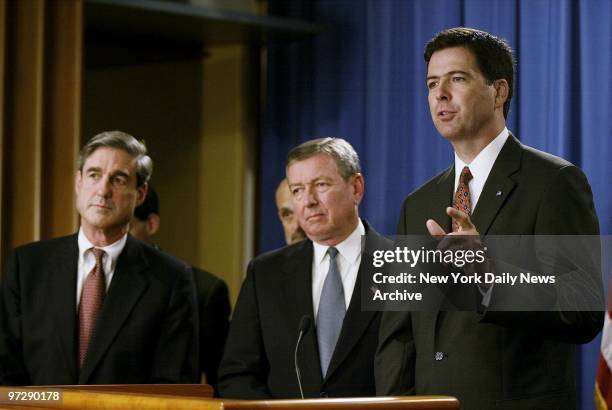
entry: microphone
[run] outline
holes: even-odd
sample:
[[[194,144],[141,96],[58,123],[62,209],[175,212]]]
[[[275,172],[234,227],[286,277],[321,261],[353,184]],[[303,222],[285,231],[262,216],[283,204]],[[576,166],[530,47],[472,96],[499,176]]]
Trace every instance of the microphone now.
[[[301,397],[303,400],[304,398],[301,377],[300,369],[298,363],[298,357],[297,355],[300,344],[305,333],[307,333],[310,328],[312,319],[309,315],[303,315],[300,321],[299,328],[299,334],[296,345],[294,355],[294,365]]]

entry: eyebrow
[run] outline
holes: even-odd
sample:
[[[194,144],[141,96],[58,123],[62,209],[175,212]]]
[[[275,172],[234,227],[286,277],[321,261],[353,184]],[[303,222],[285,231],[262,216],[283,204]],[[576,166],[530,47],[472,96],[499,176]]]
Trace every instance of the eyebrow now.
[[[83,172],[88,173],[93,171],[97,172],[100,172],[102,168],[98,167],[91,166],[83,170],[85,171]]]
[[[124,171],[120,170],[115,170],[111,175],[111,177],[119,176],[123,176],[127,178],[129,178],[130,175]],[[85,173],[94,172],[100,172],[103,170],[99,167],[91,166],[93,167],[89,167],[84,170]]]
[[[129,179],[129,174],[123,171],[119,170],[115,171],[111,174],[111,177],[122,176],[123,176]]]
[[[319,175],[305,182],[300,182],[292,184],[289,185],[290,189],[295,186],[300,186],[308,184],[311,184],[320,181],[324,181],[326,182],[333,181],[333,178],[327,176],[321,175]]]
[[[467,76],[471,76],[470,73],[462,70],[452,70],[440,76],[432,75],[427,77],[426,80],[434,79],[439,78],[442,76],[450,76],[456,74],[463,74]]]

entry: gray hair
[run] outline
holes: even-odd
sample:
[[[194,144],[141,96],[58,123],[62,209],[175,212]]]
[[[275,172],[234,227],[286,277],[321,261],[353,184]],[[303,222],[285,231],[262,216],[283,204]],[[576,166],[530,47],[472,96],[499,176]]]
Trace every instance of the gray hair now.
[[[327,154],[333,158],[343,179],[346,181],[351,177],[361,172],[359,158],[353,147],[345,140],[341,138],[335,138],[327,137],[312,140],[305,142],[294,148],[289,152],[286,163],[286,167],[289,167],[293,162],[305,160],[318,154]]]
[[[107,131],[98,134],[89,140],[85,146],[81,149],[78,162],[78,168],[82,173],[85,162],[90,155],[99,148],[104,147],[108,147],[123,150],[136,160],[137,188],[148,182],[152,174],[153,168],[153,161],[147,154],[147,150],[144,141],[140,141],[131,135],[120,131]]]

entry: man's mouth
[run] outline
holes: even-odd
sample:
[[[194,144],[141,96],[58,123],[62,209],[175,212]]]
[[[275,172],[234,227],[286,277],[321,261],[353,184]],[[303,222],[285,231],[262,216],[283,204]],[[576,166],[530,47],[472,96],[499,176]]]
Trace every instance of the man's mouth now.
[[[445,120],[453,118],[456,113],[456,111],[448,110],[439,110],[437,114],[438,117],[444,120]]]
[[[112,208],[113,207],[103,204],[90,204],[90,207],[92,207],[96,209],[102,209],[111,210]]]
[[[319,218],[324,216],[324,214],[322,213],[316,213],[318,214],[314,214],[307,217],[306,220],[309,221],[313,219]]]

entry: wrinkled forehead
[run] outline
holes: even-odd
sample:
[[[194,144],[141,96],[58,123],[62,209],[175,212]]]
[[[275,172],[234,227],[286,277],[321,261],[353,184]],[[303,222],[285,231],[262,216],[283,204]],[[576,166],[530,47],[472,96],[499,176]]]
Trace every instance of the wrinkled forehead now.
[[[319,178],[333,178],[340,177],[339,169],[335,160],[332,156],[325,153],[319,153],[307,158],[293,161],[287,165],[287,179],[290,185],[294,184],[297,182],[305,182]],[[305,179],[308,181],[303,181]]]
[[[125,172],[129,175],[135,174],[136,168],[136,158],[130,155],[127,151],[117,148],[102,146],[92,151],[86,158],[83,165],[83,170],[85,171],[91,168],[98,168],[108,170],[121,170]]]

